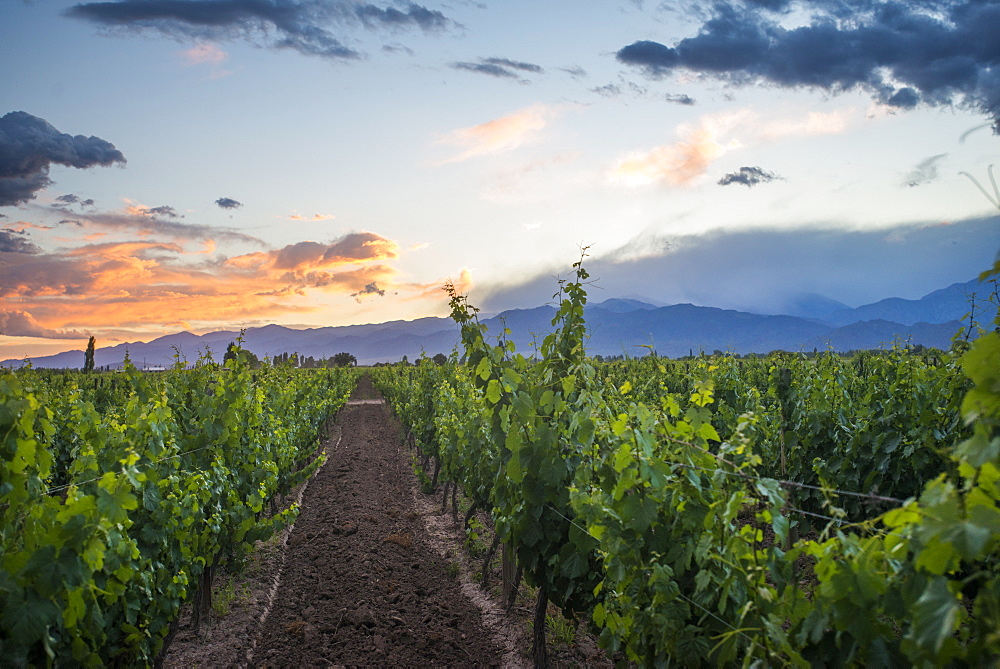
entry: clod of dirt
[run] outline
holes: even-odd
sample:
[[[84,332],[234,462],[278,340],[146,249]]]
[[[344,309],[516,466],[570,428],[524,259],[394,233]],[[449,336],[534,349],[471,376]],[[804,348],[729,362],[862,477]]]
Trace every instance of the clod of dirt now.
[[[388,534],[382,541],[388,543],[393,543],[403,548],[411,548],[413,544],[412,537],[408,534]]]
[[[376,623],[375,617],[371,610],[366,607],[361,607],[347,613],[346,618],[347,622],[354,627],[374,627]]]
[[[345,536],[349,536],[355,534],[358,529],[357,523],[347,522],[342,524],[334,526],[332,529],[333,534]]]
[[[291,622],[285,625],[285,631],[290,634],[301,636],[303,633],[303,631],[308,624],[305,620],[300,619]]]

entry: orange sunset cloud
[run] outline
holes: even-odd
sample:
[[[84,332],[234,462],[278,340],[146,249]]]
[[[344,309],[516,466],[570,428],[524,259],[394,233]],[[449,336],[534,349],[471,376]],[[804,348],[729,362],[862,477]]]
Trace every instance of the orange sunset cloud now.
[[[441,162],[441,164],[464,161],[476,157],[507,152],[517,148],[533,138],[546,127],[551,119],[556,116],[558,110],[555,106],[538,104],[499,118],[471,127],[454,130],[439,142],[464,147],[464,151]]]
[[[346,296],[380,294],[368,286],[393,285],[398,271],[387,263],[399,257],[399,245],[374,233],[352,233],[330,243],[300,242],[275,250],[212,260],[204,259],[205,250],[189,253],[178,243],[140,242],[88,244],[61,254],[9,254],[0,265],[0,298],[13,309],[5,312],[5,323],[15,325],[9,335],[16,330],[51,333],[54,337],[67,328],[112,328],[147,327],[152,323],[184,321],[237,321],[291,312],[305,312],[314,308],[308,300],[310,291],[340,292]]]

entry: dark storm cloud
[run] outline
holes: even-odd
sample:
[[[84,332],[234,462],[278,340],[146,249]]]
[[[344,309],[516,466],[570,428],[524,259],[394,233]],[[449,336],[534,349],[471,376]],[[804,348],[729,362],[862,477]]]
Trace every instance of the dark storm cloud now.
[[[751,187],[759,184],[781,179],[781,177],[773,173],[756,166],[743,166],[736,172],[728,173],[721,178],[717,183],[723,186],[734,184],[739,184]]]
[[[688,106],[692,106],[696,104],[696,101],[687,94],[671,94],[667,93],[665,97],[667,102]]]
[[[224,209],[233,209],[238,208],[243,206],[242,203],[234,199],[226,197],[221,197],[215,201],[215,204]]]
[[[110,143],[97,137],[73,136],[60,132],[45,120],[22,111],[13,111],[0,118],[0,206],[10,206],[29,201],[35,197],[36,192],[54,183],[48,177],[50,165],[54,163],[70,167],[81,168],[110,165],[114,163],[125,164],[125,156]]]
[[[904,185],[912,187],[931,182],[939,177],[938,163],[949,154],[939,154],[930,157],[920,162],[904,179]]]
[[[439,12],[408,2],[402,10],[391,7],[383,8],[369,4],[360,5],[342,0],[329,1],[319,0],[122,0],[115,2],[92,2],[73,5],[65,14],[110,28],[154,30],[173,38],[226,40],[243,39],[256,45],[277,49],[291,49],[307,55],[343,60],[358,59],[361,54],[343,43],[331,30],[359,23],[369,28],[380,27],[410,28],[418,27],[426,32],[441,30],[454,23]]]
[[[26,232],[16,230],[9,228],[2,228],[0,231],[0,253],[8,253],[37,254],[41,252],[40,248],[32,242]]]
[[[851,2],[836,0],[805,0],[800,4],[811,12],[810,24],[790,29],[779,24],[774,10],[786,10],[791,2],[757,0],[740,4],[721,2],[715,5],[713,15],[703,23],[698,34],[669,46],[653,41],[638,41],[617,51],[618,61],[644,69],[649,76],[661,77],[682,69],[716,77],[735,84],[768,83],[786,87],[814,87],[833,92],[860,89],[869,91],[878,101],[905,109],[921,104],[962,106],[1000,118],[1000,4],[981,0],[929,0],[923,3],[873,0]]]
[[[521,80],[520,72],[537,74],[545,72],[542,67],[535,64],[517,61],[505,58],[492,57],[490,58],[480,58],[478,62],[455,62],[450,64],[452,68],[474,72],[500,78],[511,78]]]

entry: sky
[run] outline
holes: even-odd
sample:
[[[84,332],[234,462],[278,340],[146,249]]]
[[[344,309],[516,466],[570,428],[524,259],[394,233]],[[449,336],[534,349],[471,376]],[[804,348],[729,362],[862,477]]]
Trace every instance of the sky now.
[[[486,312],[545,304],[585,247],[592,273],[591,300],[630,296],[665,304],[685,302],[773,314],[803,293],[820,293],[854,307],[888,297],[914,298],[975,276],[992,264],[1000,246],[1000,197],[989,171],[1000,155],[1000,3],[996,0],[790,0],[650,1],[356,2],[348,0],[2,0],[0,9],[0,306],[0,360],[82,349],[91,335],[101,347],[187,330],[199,333],[269,324],[308,328],[448,315],[442,284],[450,280]]]

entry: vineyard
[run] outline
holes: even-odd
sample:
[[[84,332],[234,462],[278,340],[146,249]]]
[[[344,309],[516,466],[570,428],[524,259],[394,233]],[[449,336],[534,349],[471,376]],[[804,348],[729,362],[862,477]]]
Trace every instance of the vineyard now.
[[[561,285],[553,332],[527,357],[502,337],[492,343],[466,298],[451,290],[452,317],[462,326],[462,358],[443,368],[424,360],[419,366],[375,369],[375,378],[423,455],[429,485],[459,486],[473,502],[465,522],[479,509],[491,511],[499,538],[517,558],[511,588],[523,579],[537,590],[533,660],[546,665],[545,616],[549,601],[568,615],[591,619],[607,652],[641,664],[722,665],[760,661],[777,665],[986,665],[1000,661],[1000,327],[971,341],[957,336],[951,351],[911,351],[902,343],[889,350],[852,356],[779,354],[745,359],[716,356],[674,361],[650,357],[621,363],[595,364],[585,355],[586,270],[578,262],[574,279]]]
[[[210,612],[213,575],[217,568],[241,561],[257,541],[266,539],[295,518],[298,507],[279,508],[282,498],[323,463],[318,437],[325,420],[345,402],[358,376],[354,370],[313,371],[269,366],[253,371],[235,359],[219,365],[204,357],[194,368],[147,375],[128,365],[122,373],[109,375],[52,373],[29,369],[0,375],[0,501],[3,570],[0,577],[0,665],[148,666],[159,662],[177,628],[181,606],[191,600],[196,622]]]
[[[526,582],[534,596],[533,662],[546,666],[546,617],[552,604],[568,617],[589,622],[609,656],[646,665],[986,665],[1000,661],[1000,329],[955,339],[950,351],[912,350],[903,342],[879,352],[658,358],[596,363],[586,355],[586,271],[579,262],[572,280],[561,284],[552,332],[527,356],[502,336],[491,340],[465,297],[450,289],[452,316],[461,327],[462,347],[446,365],[431,361],[374,368],[370,375],[402,423],[426,489],[468,500],[464,520],[471,534],[477,514],[491,520],[497,534],[484,563],[503,545],[505,595]],[[244,560],[253,547],[288,525],[300,510],[284,498],[324,464],[320,430],[352,393],[358,370],[302,370],[280,365],[251,369],[239,355],[219,366],[206,357],[193,368],[148,375],[130,367],[118,374],[78,374],[26,369],[0,376],[2,571],[0,578],[0,661],[4,665],[158,665],[177,631],[181,607],[191,606],[194,628],[211,609],[213,573]],[[366,478],[352,468],[374,451],[358,441],[322,484],[325,496],[343,500],[343,512],[323,510],[302,540],[318,541],[302,572],[367,536],[373,555],[388,543],[409,550],[417,526],[403,522],[402,479],[362,502],[336,477]],[[345,615],[363,629],[373,614],[344,613],[331,629],[340,634]],[[390,534],[358,526],[384,516]],[[382,604],[401,601],[398,592],[368,594]],[[312,625],[294,617],[301,602],[290,602],[288,625]],[[362,558],[344,558],[344,571]]]

